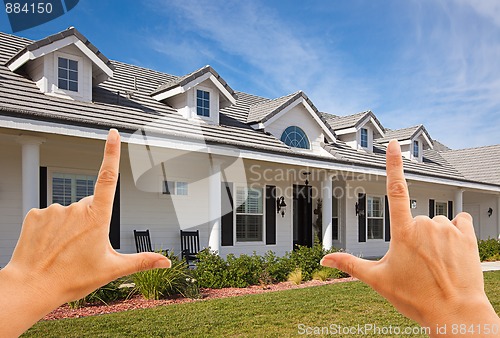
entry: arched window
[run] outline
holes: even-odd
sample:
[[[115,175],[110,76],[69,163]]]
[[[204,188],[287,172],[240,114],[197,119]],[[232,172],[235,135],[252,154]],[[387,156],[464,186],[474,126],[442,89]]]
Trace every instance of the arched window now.
[[[304,131],[300,128],[296,126],[291,126],[286,128],[281,137],[281,141],[287,145],[291,147],[307,149],[310,149],[310,144],[308,139]]]

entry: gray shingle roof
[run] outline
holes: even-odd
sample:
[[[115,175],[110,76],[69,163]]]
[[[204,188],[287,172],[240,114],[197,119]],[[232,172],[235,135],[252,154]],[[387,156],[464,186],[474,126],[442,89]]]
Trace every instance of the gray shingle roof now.
[[[100,59],[109,67],[113,70],[113,66],[108,58],[101,53],[99,49],[94,46],[91,42],[74,27],[71,27],[63,31],[34,42],[28,44],[23,48],[9,60],[7,61],[6,66],[8,66],[15,61],[18,57],[22,55],[28,51],[33,51],[57,41],[58,41],[70,36],[75,36],[83,43]]]
[[[492,184],[500,185],[500,144],[489,146],[457,150],[452,150],[441,152],[441,156],[451,164],[469,180],[491,183]]]
[[[443,158],[439,152],[432,150],[425,150],[422,163],[403,158],[405,172],[423,175],[455,179],[460,180],[465,180],[466,178]],[[323,147],[337,159],[365,166],[385,168],[385,156],[386,146],[374,141],[374,146],[373,153],[355,150],[342,141],[336,141],[338,142],[326,145]]]
[[[358,113],[344,116],[333,115],[328,113],[322,113],[323,117],[329,126],[335,131],[354,127],[358,127],[359,125],[368,115],[373,118],[376,123],[377,123],[381,130],[384,130],[384,128],[373,112],[369,111],[366,111]]]
[[[426,129],[423,125],[418,125],[406,128],[393,130],[389,129],[386,129],[384,138],[379,138],[376,140],[382,143],[387,143],[393,139],[400,141],[408,140],[414,137],[421,129],[432,143],[432,139]]]
[[[283,154],[289,156],[370,167],[385,168],[384,146],[375,141],[375,153],[365,153],[351,148],[341,141],[324,146],[335,158],[326,158],[322,156],[295,152],[274,136],[253,129],[247,123],[251,107],[275,101],[238,91],[236,104],[220,110],[220,125],[196,125],[186,119],[174,109],[152,98],[150,94],[162,84],[182,81],[179,77],[115,61],[109,61],[115,69],[113,77],[93,88],[93,102],[82,102],[69,100],[43,94],[30,79],[20,74],[12,72],[4,65],[13,55],[34,42],[29,40],[0,32],[0,115],[20,117],[27,119],[41,119],[65,125],[69,124],[106,129],[113,127],[123,131],[134,132],[140,129],[174,139],[204,139],[207,143],[229,145],[244,149],[255,149],[262,152]],[[405,160],[405,167],[408,171],[424,175],[461,180],[472,180],[465,177],[450,165],[437,151],[424,151],[424,164]],[[298,95],[302,95],[314,107],[305,94],[299,92],[287,96],[289,100],[283,99],[280,105],[270,106],[268,114],[262,111],[263,120],[282,109]],[[325,117],[318,114],[325,122]]]
[[[165,83],[161,85],[155,90],[150,94],[154,96],[174,88],[183,86],[191,82],[207,73],[211,73],[236,100],[237,96],[234,91],[227,83],[211,66],[207,65],[191,73],[178,78],[172,79]]]

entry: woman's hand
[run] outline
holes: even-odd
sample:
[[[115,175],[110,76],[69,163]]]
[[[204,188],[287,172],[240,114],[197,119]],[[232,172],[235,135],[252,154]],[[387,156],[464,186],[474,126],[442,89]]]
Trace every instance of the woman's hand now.
[[[452,324],[484,324],[497,325],[500,330],[500,321],[485,295],[483,277],[478,252],[477,243],[471,216],[466,213],[459,213],[452,222],[443,216],[437,216],[432,219],[425,216],[412,217],[411,212],[408,188],[404,177],[401,151],[397,141],[391,141],[387,150],[387,190],[389,203],[391,226],[391,240],[388,252],[380,261],[364,260],[345,253],[337,253],[326,255],[320,264],[330,267],[336,267],[365,282],[394,305],[401,313],[427,327],[435,334],[436,326],[447,325],[450,337]]]
[[[27,214],[22,227],[21,235],[10,262],[0,273],[0,303],[3,310],[0,313],[0,337],[19,335],[46,314],[66,302],[81,298],[98,288],[119,277],[143,270],[154,268],[170,268],[170,261],[164,256],[154,253],[145,253],[125,255],[117,253],[110,244],[108,236],[115,190],[117,182],[120,156],[120,136],[116,130],[110,130],[106,144],[103,160],[95,187],[95,195],[87,197],[66,207],[54,203],[44,210],[33,209]]]

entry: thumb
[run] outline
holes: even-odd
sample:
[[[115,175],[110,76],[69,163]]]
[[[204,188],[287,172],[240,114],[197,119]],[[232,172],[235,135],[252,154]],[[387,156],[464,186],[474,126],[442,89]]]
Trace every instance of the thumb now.
[[[323,257],[320,263],[323,266],[333,268],[337,268],[362,281],[370,285],[370,282],[373,278],[373,268],[376,262],[363,259],[354,256],[350,254],[344,253],[333,253],[327,255]]]
[[[123,276],[132,274],[136,272],[148,270],[158,268],[171,268],[171,261],[166,257],[160,254],[151,252],[142,252],[144,253],[130,254],[120,254],[119,271],[120,275]]]

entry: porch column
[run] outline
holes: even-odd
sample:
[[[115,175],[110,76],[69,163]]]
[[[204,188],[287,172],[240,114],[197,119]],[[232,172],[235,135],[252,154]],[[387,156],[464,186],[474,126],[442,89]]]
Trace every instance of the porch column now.
[[[454,216],[459,213],[463,211],[463,194],[464,190],[462,189],[458,189],[455,193],[455,203],[454,201],[455,206],[454,207],[455,211],[455,215],[452,216]]]
[[[221,228],[221,162],[213,159],[210,166],[210,175],[208,179],[209,201],[208,199],[209,211],[208,215],[209,217],[209,243],[210,250],[219,252],[220,248]]]
[[[17,140],[22,146],[22,217],[24,218],[30,209],[35,208],[39,208],[39,189],[40,183],[39,179],[40,165],[40,146],[45,140],[39,137],[24,135],[20,135]]]
[[[500,195],[497,195],[497,208],[496,212],[497,218],[497,223],[498,237],[500,240]]]
[[[323,249],[327,250],[331,249],[332,245],[332,190],[332,175],[327,173],[322,183],[322,200],[323,198],[322,207],[322,229]]]

